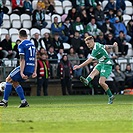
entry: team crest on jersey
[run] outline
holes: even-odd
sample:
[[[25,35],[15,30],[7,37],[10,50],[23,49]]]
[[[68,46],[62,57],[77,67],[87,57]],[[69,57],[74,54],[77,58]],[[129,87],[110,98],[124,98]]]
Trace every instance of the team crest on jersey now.
[[[106,70],[101,70],[102,73],[106,72],[104,71]]]

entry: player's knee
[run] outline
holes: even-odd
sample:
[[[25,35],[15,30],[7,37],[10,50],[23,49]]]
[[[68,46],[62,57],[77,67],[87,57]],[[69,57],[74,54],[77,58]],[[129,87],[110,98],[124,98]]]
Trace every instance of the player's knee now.
[[[19,84],[18,82],[14,82],[12,83],[14,88],[15,88],[20,85]]]
[[[105,84],[105,82],[99,80],[99,84],[102,86],[106,85]]]

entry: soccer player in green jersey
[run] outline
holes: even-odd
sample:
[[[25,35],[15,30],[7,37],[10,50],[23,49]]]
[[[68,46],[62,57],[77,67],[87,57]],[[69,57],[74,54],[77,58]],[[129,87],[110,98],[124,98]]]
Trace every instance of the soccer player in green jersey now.
[[[93,70],[89,75],[87,78],[82,77],[81,75],[80,80],[80,81],[84,83],[85,86],[89,85],[89,82],[94,79],[95,76],[99,74],[100,74],[99,83],[106,92],[109,98],[108,104],[112,104],[114,99],[114,96],[108,86],[105,81],[106,81],[107,78],[110,74],[112,70],[112,62],[106,50],[106,49],[116,47],[117,45],[117,44],[115,41],[113,45],[103,45],[97,42],[94,42],[94,38],[91,36],[89,36],[84,39],[84,40],[88,48],[92,49],[92,52],[90,58],[89,57],[86,61],[79,65],[75,65],[73,69],[75,70],[83,67],[91,63],[93,60],[94,59],[98,60],[99,63],[97,64]]]

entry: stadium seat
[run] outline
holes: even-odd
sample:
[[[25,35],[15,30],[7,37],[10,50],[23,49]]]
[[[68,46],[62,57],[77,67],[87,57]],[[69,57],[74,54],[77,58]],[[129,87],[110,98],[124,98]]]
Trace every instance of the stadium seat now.
[[[7,58],[3,58],[3,60],[4,66],[9,67],[11,67],[11,60],[10,60]]]
[[[3,20],[3,24],[2,28],[7,28],[8,30],[11,26],[10,18],[8,14],[4,14]]]
[[[127,57],[129,57],[133,56],[132,44],[131,46],[131,44],[127,42],[126,45],[128,45],[128,50]]]
[[[12,13],[12,9],[11,2],[12,1],[6,0],[6,4],[5,4],[8,9],[9,9],[8,14],[11,14]]]
[[[16,20],[20,20],[20,16],[18,14],[13,13],[10,15],[10,19],[11,23],[14,19]]]
[[[54,21],[54,17],[58,17],[58,22],[61,22],[61,16],[57,14],[53,14],[52,17],[52,24]]]
[[[130,7],[126,7],[125,12],[125,14],[132,15],[133,13],[133,7],[131,5]]]
[[[32,2],[32,6],[33,10],[37,9],[37,4],[38,0],[33,0]]]
[[[5,3],[6,6],[9,5],[11,6],[11,1],[10,0],[6,0],[6,5]]]
[[[68,12],[72,7],[72,3],[70,1],[66,0],[64,0],[62,4],[63,4],[63,9],[65,14],[68,14]]]
[[[16,19],[13,19],[12,22],[12,28],[15,28],[20,29],[21,28],[21,24],[20,20]]]
[[[104,0],[101,5],[102,5],[103,10],[104,9],[108,2],[108,0]]]
[[[40,30],[36,28],[32,28],[30,31],[30,35],[32,38],[35,33],[36,33],[40,34]]]
[[[17,42],[15,41],[19,38],[18,33],[19,32],[18,29],[14,28],[10,28],[12,29],[9,29],[9,34],[11,37],[12,42]]]
[[[127,63],[127,59],[120,57],[115,61],[120,65],[121,70],[124,71],[125,71]]]
[[[32,24],[31,20],[23,20],[22,25],[23,28],[28,28],[29,30],[32,26]]]
[[[46,14],[45,15],[45,21],[49,24],[45,27],[49,29],[51,28],[51,22],[52,24],[51,20],[51,16],[50,16]]]
[[[63,43],[64,49],[65,50],[71,49],[70,48],[70,44],[68,43]]]
[[[30,15],[26,14],[22,14],[20,17],[22,23],[23,21],[24,20],[31,20],[31,19]]]
[[[128,21],[131,20],[131,16],[126,14],[123,15],[123,20],[124,22],[128,20]]]
[[[8,30],[3,28],[1,30],[0,40],[3,40],[4,39],[6,34],[9,34]]]
[[[55,3],[55,9],[58,14],[63,14],[63,10],[62,3],[61,1],[56,0],[54,1]]]
[[[133,57],[129,59],[129,63],[131,64],[131,68],[133,71]]]
[[[46,33],[50,33],[50,30],[46,28],[42,28],[44,29],[41,29],[41,36],[42,36]]]
[[[5,6],[9,9],[8,14],[11,14],[12,12],[12,6],[10,5]]]

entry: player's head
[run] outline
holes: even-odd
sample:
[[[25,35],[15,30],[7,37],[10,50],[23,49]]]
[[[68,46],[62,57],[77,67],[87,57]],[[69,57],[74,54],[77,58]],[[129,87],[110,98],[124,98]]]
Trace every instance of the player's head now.
[[[87,36],[84,40],[88,48],[93,48],[95,43],[94,44],[94,40],[93,36]]]
[[[20,39],[24,39],[27,38],[27,32],[24,30],[20,30],[19,33],[19,37]]]

